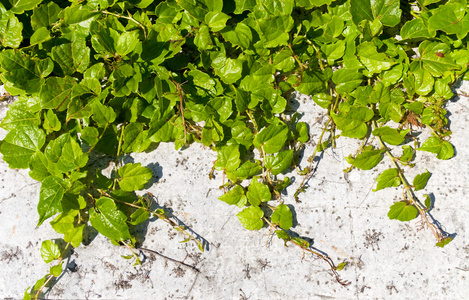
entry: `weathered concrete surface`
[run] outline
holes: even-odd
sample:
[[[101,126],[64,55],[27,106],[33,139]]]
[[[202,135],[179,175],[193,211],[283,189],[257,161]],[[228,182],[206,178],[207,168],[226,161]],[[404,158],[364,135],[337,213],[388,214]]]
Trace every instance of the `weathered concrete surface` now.
[[[177,153],[171,145],[162,145],[152,153],[135,155],[132,159],[152,168],[155,182],[148,190],[155,196],[159,205],[172,209],[174,216],[189,227],[206,241],[208,249],[202,254],[193,244],[179,244],[183,238],[162,221],[151,221],[141,230],[145,237],[143,246],[187,263],[196,265],[200,273],[185,269],[160,257],[147,255],[142,266],[132,266],[132,262],[119,257],[130,253],[124,248],[115,246],[99,235],[93,238],[89,245],[77,248],[68,263],[70,267],[47,297],[52,299],[179,299],[467,299],[469,280],[468,196],[469,190],[469,142],[466,131],[469,123],[469,106],[467,97],[448,103],[453,134],[452,142],[457,150],[457,156],[447,161],[437,160],[432,154],[418,153],[416,169],[408,172],[409,178],[428,169],[432,174],[427,188],[417,194],[432,193],[435,200],[433,215],[448,232],[456,235],[454,241],[442,249],[434,246],[435,240],[429,230],[418,230],[418,220],[405,223],[389,220],[386,216],[389,206],[402,195],[402,190],[394,188],[372,193],[376,176],[390,165],[385,159],[376,171],[354,171],[345,176],[342,170],[348,166],[343,157],[354,152],[358,145],[356,141],[342,140],[334,151],[327,151],[319,163],[317,174],[310,180],[307,192],[301,196],[301,203],[295,203],[292,196],[301,178],[294,173],[289,174],[296,179],[285,197],[286,203],[293,205],[297,220],[294,230],[301,236],[314,240],[314,247],[329,254],[336,262],[349,261],[349,265],[339,274],[352,282],[346,289],[335,282],[323,261],[305,255],[295,246],[286,247],[275,237],[270,240],[268,227],[256,232],[244,230],[235,216],[239,209],[217,200],[222,177],[209,181],[208,174],[216,157],[215,153],[196,145]],[[47,222],[39,228],[35,228],[38,219],[36,211],[40,184],[29,178],[27,170],[10,170],[5,162],[0,162],[0,260],[0,297],[21,298],[24,290],[47,272],[48,267],[41,259],[39,250],[42,240],[58,237]],[[299,108],[306,113],[302,120],[309,122],[314,136],[321,123],[321,111],[308,100],[301,99]],[[6,113],[3,106],[0,118]],[[311,145],[305,155],[311,152]]]

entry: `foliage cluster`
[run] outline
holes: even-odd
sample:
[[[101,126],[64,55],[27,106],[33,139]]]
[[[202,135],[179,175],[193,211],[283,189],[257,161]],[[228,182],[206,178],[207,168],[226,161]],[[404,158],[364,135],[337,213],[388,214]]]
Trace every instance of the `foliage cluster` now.
[[[214,170],[221,172],[226,180],[220,200],[239,207],[238,219],[247,230],[258,230],[267,225],[277,237],[327,261],[339,282],[345,285],[336,272],[343,264],[336,267],[328,257],[312,249],[308,242],[292,233],[293,215],[282,194],[291,180],[282,174],[294,168],[305,178],[294,196],[298,202],[312,174],[315,155],[333,146],[340,135],[363,141],[357,152],[347,158],[350,169],[374,169],[386,156],[393,167],[378,175],[376,189],[402,186],[404,197],[390,207],[388,218],[407,221],[420,217],[436,237],[438,246],[445,246],[452,238],[439,228],[429,213],[431,206],[428,196],[421,202],[413,192],[424,188],[431,174],[427,170],[414,178],[411,185],[405,176],[405,169],[412,166],[417,150],[435,153],[438,159],[449,159],[454,155],[444,104],[453,96],[452,85],[465,76],[469,62],[467,39],[469,26],[466,0],[422,0],[412,1],[386,0],[166,0],[90,0],[84,1],[0,0],[0,78],[8,92],[19,97],[10,107],[0,126],[9,132],[1,142],[0,151],[11,168],[30,168],[30,177],[41,182],[38,225],[52,217],[51,226],[65,237],[66,248],[50,241],[44,242],[41,251],[45,262],[58,261],[49,273],[26,292],[25,297],[37,297],[48,283],[62,272],[63,259],[70,247],[78,247],[83,240],[83,229],[89,224],[116,244],[137,247],[131,228],[154,216],[167,222],[203,248],[200,242],[172,220],[164,210],[151,210],[151,200],[134,192],[144,188],[152,176],[151,170],[137,163],[123,164],[122,157],[136,152],[149,151],[162,142],[173,142],[177,150],[196,141],[217,152]],[[287,99],[293,91],[312,96],[312,100],[326,112],[328,118],[308,166],[301,168],[299,157],[309,139],[309,128],[289,106]],[[115,170],[109,179],[90,161],[109,156],[114,162]],[[430,128],[432,136],[424,141],[418,139],[422,127]]]

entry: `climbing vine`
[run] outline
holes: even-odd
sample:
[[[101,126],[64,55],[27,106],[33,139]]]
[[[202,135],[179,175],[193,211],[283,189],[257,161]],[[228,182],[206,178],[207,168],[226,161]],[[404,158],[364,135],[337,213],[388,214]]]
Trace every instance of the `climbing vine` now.
[[[432,216],[430,197],[418,198],[414,192],[425,188],[431,174],[426,170],[411,180],[406,174],[419,151],[435,152],[437,159],[449,159],[454,156],[444,105],[453,95],[452,86],[465,76],[469,62],[466,36],[469,30],[466,0],[439,1],[435,0],[400,1],[396,0],[235,0],[227,1],[205,0],[95,0],[83,1],[1,0],[0,5],[0,78],[7,92],[16,96],[0,126],[8,132],[0,146],[4,161],[12,168],[29,169],[32,178],[41,182],[38,210],[38,225],[52,218],[51,227],[63,236],[64,245],[51,241],[43,241],[41,253],[46,263],[55,262],[46,275],[26,291],[25,298],[38,298],[51,281],[63,272],[63,258],[82,243],[84,226],[90,225],[115,244],[127,247],[138,264],[138,243],[130,229],[154,216],[167,223],[203,249],[202,241],[172,219],[164,209],[151,210],[152,196],[138,194],[152,179],[152,171],[139,163],[124,163],[124,157],[137,152],[150,151],[163,142],[171,142],[178,149],[198,142],[218,153],[210,177],[223,176],[221,201],[240,207],[237,216],[243,227],[249,230],[260,230],[265,227],[278,238],[324,260],[340,285],[348,285],[338,274],[347,262],[335,264],[327,255],[314,249],[293,231],[293,214],[282,192],[291,183],[285,172],[295,169],[304,178],[294,196],[300,206],[303,194],[315,169],[315,157],[335,144],[339,137],[359,139],[361,146],[345,160],[351,165],[345,172],[373,169],[385,159],[393,166],[377,176],[375,190],[400,186],[404,192],[400,201],[390,204],[388,218],[406,222],[419,217],[434,236],[437,246],[443,247],[452,239]],[[286,100],[295,92],[308,95],[328,116],[312,155],[305,162],[300,159],[310,137],[308,124],[303,121]],[[114,171],[107,177],[95,161],[105,158],[113,162]],[[424,140],[418,136],[425,127],[432,136]]]

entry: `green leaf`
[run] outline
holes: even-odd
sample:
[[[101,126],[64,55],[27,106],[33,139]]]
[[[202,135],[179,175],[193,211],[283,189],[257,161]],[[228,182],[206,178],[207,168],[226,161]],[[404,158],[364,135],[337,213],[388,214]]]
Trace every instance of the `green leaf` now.
[[[131,214],[130,218],[131,220],[129,223],[133,225],[137,225],[146,221],[150,216],[149,211],[144,208],[138,208],[135,212]]]
[[[62,146],[60,150],[60,156],[57,162],[57,168],[62,172],[68,172],[80,168],[85,167],[88,161],[88,154],[84,153],[77,141],[73,138],[69,138]]]
[[[22,90],[26,93],[32,94],[38,92],[44,84],[44,78],[52,72],[54,66],[52,60],[48,58],[42,60],[35,57],[33,58],[25,54],[18,50],[6,50],[1,52],[0,53],[0,65],[4,72],[2,72],[2,77],[11,83],[13,87]]]
[[[78,213],[78,210],[72,210],[67,214],[62,214],[52,221],[51,222],[51,226],[56,232],[64,234],[64,240],[71,243],[73,247],[78,247],[81,243],[83,239],[83,232],[85,225],[83,224],[75,227],[75,217]]]
[[[78,214],[79,210],[72,210],[68,213],[62,213],[56,217],[53,221],[50,222],[52,228],[58,233],[64,234],[65,233],[74,227],[75,218]]]
[[[45,27],[41,27],[36,31],[34,33],[31,37],[30,40],[30,44],[33,45],[40,44],[51,39],[50,32]]]
[[[219,120],[222,124],[223,123],[230,117],[233,112],[232,105],[232,99],[227,97],[218,97],[211,99],[206,107],[206,112],[209,114],[213,115],[213,112],[210,112],[210,108],[211,109],[217,113],[215,115],[219,114]]]
[[[34,8],[32,17],[31,18],[31,23],[32,29],[36,31],[40,28],[47,28],[58,20],[58,15],[61,10],[57,4],[53,2],[49,2],[49,3],[41,5],[38,7]]]
[[[271,200],[271,193],[269,187],[261,182],[258,181],[258,177],[254,177],[251,182],[248,189],[247,196],[249,203],[254,206],[259,206],[261,202],[267,202]]]
[[[366,136],[368,129],[366,122],[370,121],[373,118],[374,114],[372,110],[366,107],[362,106],[352,106],[349,111],[345,112],[340,112],[339,114],[331,113],[331,115],[338,129],[342,131],[343,136],[358,138],[360,139]]]
[[[96,200],[95,209],[90,209],[90,223],[98,232],[112,240],[121,241],[132,238],[131,237],[128,226],[126,223],[127,218],[124,213],[118,210],[115,203],[111,198],[106,197],[102,197]]]
[[[34,153],[30,160],[29,165],[30,171],[29,173],[30,177],[36,180],[41,181],[47,177],[52,175],[59,177],[61,176],[61,172],[57,169],[56,165],[47,159],[43,153],[39,151]]]
[[[334,72],[332,78],[333,81],[336,85],[336,89],[337,93],[341,94],[346,93],[350,93],[356,88],[362,84],[363,78],[362,74],[357,70],[350,70],[343,68]]]
[[[194,39],[194,43],[199,49],[200,50],[208,50],[213,48],[214,44],[211,36],[209,27],[203,24],[202,24],[200,28],[197,32]]]
[[[373,168],[382,160],[383,156],[383,153],[387,150],[383,149],[373,150],[366,149],[359,154],[354,158],[351,157],[353,156],[346,157],[346,161],[351,164],[355,166],[357,168],[364,170],[369,170]]]
[[[81,22],[97,18],[101,13],[95,9],[94,9],[89,5],[80,5],[78,6],[71,6],[67,7],[63,10],[64,22],[69,25],[81,23]]]
[[[403,130],[399,132],[397,129],[391,128],[388,126],[382,126],[384,127],[376,128],[372,133],[373,135],[381,137],[382,140],[387,143],[393,145],[399,145],[404,142],[406,134],[411,130]]]
[[[91,39],[93,48],[99,53],[103,54],[107,54],[108,56],[112,56],[116,53],[115,46],[116,41],[118,41],[119,37],[118,33],[114,30],[109,28],[105,28],[98,23],[92,23],[91,29],[92,37]]]
[[[71,99],[72,88],[76,85],[74,78],[69,76],[63,77],[50,77],[46,80],[44,85],[41,90],[39,97],[41,101],[42,108],[55,109],[62,111],[66,109]]]
[[[150,128],[148,134],[149,137],[151,137],[159,131],[163,126],[165,124],[170,120],[174,113],[174,109],[173,108],[176,104],[176,99],[163,97],[160,99],[157,107],[153,113],[149,124]]]
[[[284,180],[277,180],[274,187],[276,191],[280,193],[281,192],[289,186],[291,182],[290,178],[287,176],[286,176],[282,179]]]
[[[436,137],[432,136],[425,141],[420,148],[419,148],[415,150],[425,151],[437,154],[437,158],[439,159],[446,160],[452,158],[454,155],[454,149],[452,145],[448,142],[440,139]]]
[[[366,68],[370,74],[376,73],[380,73],[381,71],[390,69],[397,62],[395,62],[383,53],[378,53],[376,47],[373,43],[369,42],[365,42],[358,46],[358,56],[360,61]]]
[[[118,69],[114,71],[111,75],[113,81],[112,88],[113,86],[112,94],[117,97],[129,96],[133,92],[137,92],[139,83],[142,79],[142,77],[138,67],[135,64],[135,68],[127,64],[125,64]]]
[[[106,71],[106,70],[103,63],[96,63],[87,69],[84,73],[84,79],[91,78],[98,79],[96,80],[100,81],[104,78]]]
[[[45,283],[49,276],[47,275],[42,278],[36,281],[36,282],[33,288],[33,291],[38,291]],[[31,299],[31,295],[27,296],[29,297],[24,297],[27,299]],[[33,296],[34,297],[35,293]]]
[[[153,176],[152,171],[148,168],[141,166],[141,163],[137,163],[133,164],[132,163],[122,166],[124,167],[119,168],[118,173],[120,177],[119,184],[122,190],[127,191],[133,191],[143,189],[144,187]]]
[[[205,16],[210,12],[221,12],[223,7],[223,1],[213,0],[177,0],[176,2],[192,16],[196,18],[201,21],[204,21]]]
[[[243,23],[237,23],[235,27],[235,28],[228,26],[221,30],[222,36],[223,34],[224,39],[232,43],[232,44],[240,46],[246,49],[249,48],[253,38],[252,32],[250,28],[250,27]]]
[[[430,93],[433,89],[434,83],[435,81],[432,75],[429,71],[422,69],[418,69],[417,71],[413,72],[413,76],[415,81],[414,83],[415,87],[415,92],[420,95],[424,96]]]
[[[418,18],[419,19],[414,19],[407,22],[402,26],[400,33],[403,40],[407,39],[420,38],[432,38],[435,34],[435,32],[431,33],[423,20]]]
[[[12,11],[6,10],[0,3],[0,42],[3,47],[18,48],[23,38],[22,33],[23,25],[18,19]]]
[[[395,219],[401,221],[409,221],[415,219],[418,215],[419,214],[417,208],[405,201],[401,201],[395,203],[391,206],[389,211],[387,215],[388,215],[389,219]]]
[[[220,200],[230,205],[236,205],[240,207],[244,206],[247,202],[247,198],[246,198],[244,189],[240,186],[238,185],[223,195],[217,198]]]
[[[275,209],[271,217],[271,222],[274,224],[279,225],[282,229],[287,230],[289,230],[293,225],[293,215],[288,205],[283,204],[279,204]]]
[[[391,120],[397,123],[401,120],[404,115],[404,112],[400,104],[389,101],[385,101],[383,99],[380,103],[379,108],[380,115],[386,120]]]
[[[61,255],[61,252],[59,247],[54,241],[48,240],[46,240],[42,242],[41,247],[41,256],[46,263],[50,263],[54,260],[59,259]]]
[[[79,247],[83,240],[83,231],[85,227],[85,225],[83,224],[75,228],[71,229],[64,234],[64,239],[66,242],[70,242],[73,247]]]
[[[340,270],[344,269],[345,265],[346,267],[348,263],[347,262],[343,262],[339,264],[338,264],[336,268],[337,271],[342,271]]]
[[[437,243],[436,242],[436,246],[443,248],[445,246],[453,240],[453,237],[448,237],[446,238],[445,238]]]
[[[321,47],[322,52],[323,51],[327,58],[328,63],[332,65],[335,61],[341,58],[342,58],[345,53],[346,47],[346,42],[343,40],[339,40],[334,43],[330,44],[326,44],[322,46]]]
[[[239,219],[243,226],[245,228],[249,230],[258,230],[262,228],[264,223],[262,219],[263,215],[264,217],[264,213],[259,207],[253,206],[249,206],[251,207],[246,208],[237,214],[238,219]]]
[[[263,18],[258,21],[260,29],[263,35],[262,38],[265,40],[264,45],[267,48],[272,48],[280,46],[287,45],[289,37],[289,34],[288,34],[293,27],[294,23],[293,18],[289,15],[280,15],[278,16],[271,16],[267,18]]]
[[[231,17],[222,12],[215,12],[211,11],[206,14],[204,19],[206,24],[208,25],[213,32],[219,31],[226,27],[226,23]]]
[[[44,115],[44,121],[43,125],[44,129],[46,129],[47,132],[56,131],[60,131],[62,127],[62,124],[55,113],[54,114],[53,110],[47,110],[47,111]]]
[[[417,0],[418,3],[423,6],[427,6],[433,3],[436,3],[441,1],[439,0]]]
[[[230,84],[234,83],[240,79],[242,75],[242,61],[235,59],[227,58],[224,54],[220,54],[214,58],[211,65],[215,69],[216,73],[225,84]]]
[[[249,178],[258,174],[262,169],[262,165],[261,167],[259,163],[255,163],[250,161],[246,161],[237,169],[230,173],[226,173],[229,179],[234,181],[238,179],[243,180]]]
[[[321,107],[325,109],[327,109],[331,106],[333,99],[334,98],[330,95],[325,93],[315,93],[312,98],[315,103]]]
[[[291,149],[289,150],[282,151],[277,154],[278,155],[272,156],[267,156],[265,160],[265,168],[266,168],[271,171],[272,175],[277,175],[288,169],[291,165],[293,160],[294,151]]]
[[[425,188],[426,185],[431,175],[431,173],[426,170],[426,172],[419,174],[414,178],[413,182],[414,190],[417,191],[422,189]]]
[[[121,151],[125,153],[137,152],[141,152],[150,147],[151,141],[147,139],[148,135],[148,131],[143,131],[143,125],[140,123],[131,123],[125,127],[124,134],[123,142],[124,142],[122,146]]]
[[[446,44],[434,42],[428,40],[423,42],[419,46],[419,52],[421,57],[420,59],[422,67],[433,75],[438,77],[443,75],[446,71],[451,70],[457,70],[461,67],[450,57],[446,55],[450,50]],[[442,54],[444,55],[444,57],[438,56]],[[439,55],[435,54],[439,52]]]
[[[368,0],[350,0],[350,12],[352,16],[354,23],[358,25],[362,20],[368,20],[370,21],[379,20],[383,25],[392,27],[398,24],[401,20],[401,16],[402,12],[399,8],[400,4],[399,0],[374,0],[376,1]]]
[[[97,123],[99,127],[103,127],[111,123],[113,123],[116,117],[116,113],[114,111],[112,107],[105,106],[100,102],[96,101],[91,105],[93,113],[92,119]]]
[[[108,126],[106,130],[102,129],[103,130],[99,130],[101,138],[97,144],[96,145],[96,150],[101,151],[99,152],[111,155],[116,155],[119,142],[119,140],[117,136],[117,126],[115,125],[111,125],[113,126]]]
[[[412,147],[407,145],[404,145],[403,147],[402,145],[403,153],[399,159],[403,162],[409,162],[413,159],[414,153],[414,151]]]
[[[306,143],[309,139],[309,132],[307,124],[304,122],[298,122],[296,125],[296,130],[297,138],[298,142],[302,143]]]
[[[313,95],[317,93],[325,91],[326,87],[327,74],[322,74],[318,72],[314,71],[306,70],[303,74],[301,82],[296,89],[299,92],[306,95]]]
[[[235,142],[248,148],[252,145],[252,141],[254,137],[254,136],[251,131],[244,122],[240,121],[237,121],[232,124],[231,125],[231,134],[232,138]]]
[[[297,237],[292,237],[291,240],[296,244],[303,248],[308,248],[310,247],[310,243],[304,239]]]
[[[25,101],[17,100],[9,105],[5,116],[1,122],[0,127],[8,131],[16,130],[20,127],[24,126],[28,126],[37,127],[41,122],[40,118],[40,114],[34,112],[28,105]]]
[[[35,8],[36,6],[42,2],[42,0],[8,0],[10,6],[10,11],[16,14],[23,14],[24,11],[31,10]]]
[[[286,242],[290,240],[291,238],[288,234],[288,233],[282,230],[276,230],[275,232],[278,238],[284,240],[286,246]]]
[[[239,145],[230,145],[224,147],[217,152],[217,160],[214,166],[217,170],[222,171],[229,170],[227,171],[232,171],[238,168],[241,162],[240,157]]]
[[[53,140],[49,141],[49,142],[44,152],[48,160],[55,163],[59,160],[62,153],[62,150],[65,144],[69,141],[71,137],[69,133],[64,133],[57,138]]]
[[[157,6],[155,10],[155,13],[158,18],[158,21],[161,22],[165,23],[172,24],[176,23],[181,17],[181,14],[179,13],[180,9],[181,8],[177,9],[172,5],[171,5],[166,2],[160,2]]]
[[[86,46],[86,42],[84,38],[75,38],[72,42],[66,43],[53,47],[51,51],[52,57],[54,61],[58,63],[62,70],[65,75],[71,75],[76,72],[83,73],[87,69],[90,62],[90,48]]]
[[[128,32],[123,32],[115,43],[115,49],[117,54],[121,56],[124,56],[130,53],[134,50],[137,45],[139,41],[139,32],[137,31],[126,31]]]
[[[251,10],[251,11],[255,8],[257,4],[256,0],[234,0],[236,7],[234,13],[236,14],[240,14],[244,12],[246,10]]]
[[[209,96],[213,97],[220,94],[222,88],[220,82],[216,79],[212,77],[208,74],[198,70],[192,70],[187,73],[188,77],[192,82],[196,90],[197,95],[204,97]]]
[[[99,132],[97,128],[95,127],[87,127],[82,130],[80,138],[87,144],[90,146],[93,146],[97,144],[99,140],[98,138],[99,136]]]
[[[64,194],[63,180],[57,177],[53,176],[48,176],[43,180],[41,185],[39,197],[39,201],[37,206],[37,210],[39,215],[39,220],[37,226],[40,226],[44,221],[57,213],[62,211],[62,206],[61,202]]]
[[[63,270],[62,269],[63,263],[62,261],[59,265],[53,266],[50,267],[50,274],[56,277],[59,277]]]
[[[255,137],[253,141],[253,145],[257,148],[263,148],[266,153],[275,153],[282,149],[284,145],[288,138],[289,131],[288,126],[278,119],[276,121],[265,128],[259,133]]]
[[[419,102],[413,102],[411,103],[407,103],[403,106],[407,109],[413,112],[418,115],[422,114],[424,107],[423,103]]]
[[[400,185],[401,184],[401,180],[399,174],[399,170],[395,168],[391,168],[391,169],[386,170],[379,175],[376,179],[377,183],[376,189],[372,191],[376,191],[389,187],[396,187]]]
[[[424,194],[423,196],[425,200],[424,199],[424,204],[426,208],[426,210],[429,210],[430,209],[432,205],[432,201],[429,195],[428,194]]]
[[[43,131],[35,126],[26,125],[18,128],[8,133],[4,139],[0,146],[0,151],[3,155],[3,160],[9,164],[10,168],[19,168],[23,169],[28,168],[30,159],[36,151],[39,151],[45,142],[45,135]]]
[[[430,30],[441,30],[449,34],[456,34],[459,39],[463,39],[467,34],[469,30],[469,16],[467,13],[465,16],[466,5],[465,1],[459,4],[456,0],[443,5],[439,6],[432,14],[428,21],[428,26]]]

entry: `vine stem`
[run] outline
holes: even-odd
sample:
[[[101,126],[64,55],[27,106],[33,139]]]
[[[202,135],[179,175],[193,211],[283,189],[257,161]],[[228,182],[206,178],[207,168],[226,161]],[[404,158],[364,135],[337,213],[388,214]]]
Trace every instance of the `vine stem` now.
[[[179,261],[177,260],[164,255],[156,251],[140,247],[141,248],[136,248],[136,249],[154,254],[164,258],[165,259],[178,264],[185,267],[189,268],[198,273],[201,271],[194,266],[187,264],[182,261]]]
[[[294,193],[294,197],[296,202],[300,202],[298,196],[302,191],[307,181],[311,178],[314,173],[312,167],[315,157],[318,151],[318,146],[316,147],[313,153],[309,158],[309,169],[308,173],[304,176],[302,181],[300,185]],[[331,112],[335,112],[340,101],[340,98],[336,92],[337,95],[333,104],[328,110],[328,119],[319,137],[317,144],[321,146],[323,137],[332,121]],[[334,128],[335,124],[333,122],[330,129],[331,135],[332,145],[335,149],[335,132]],[[330,92],[332,96],[336,90],[331,88]],[[323,151],[322,147],[320,151]]]
[[[51,274],[41,287],[38,290],[33,298],[36,299],[38,299],[42,291],[47,285],[55,276]],[[63,251],[63,252],[60,257],[57,265],[60,265],[64,258],[64,256],[67,250],[71,243],[69,241]]]
[[[253,124],[255,130],[255,134],[259,133],[258,132],[258,127],[257,123],[249,111],[246,111],[246,113],[249,118]]]
[[[184,116],[183,97],[183,92],[180,84],[173,80],[172,81],[176,86],[178,93],[179,98],[180,100],[180,104],[181,118],[183,123],[184,135],[184,140],[186,144],[187,139],[187,135],[186,124]]]
[[[302,74],[304,70],[304,67],[302,63],[298,58],[298,57],[293,50],[290,44],[288,44],[288,47],[293,55],[293,57],[298,64],[300,68],[301,72]]]
[[[98,142],[91,147],[87,152],[88,155],[91,151],[92,151],[102,138],[104,135],[104,134],[106,131],[109,125],[109,123],[107,123],[104,128],[103,131],[98,138]]]
[[[289,241],[300,248],[304,251],[308,252],[320,258],[328,263],[332,272],[333,272],[335,278],[337,282],[343,286],[347,286],[352,283],[351,282],[342,280],[337,272],[337,269],[334,264],[332,260],[329,256],[325,255],[304,246],[300,243],[290,239]],[[275,231],[280,230],[284,230],[278,227],[280,226],[271,223],[266,217],[262,217],[264,221],[269,224],[270,228]]]
[[[135,23],[140,27],[142,28],[144,35],[145,40],[147,37],[145,26],[141,23],[133,18],[109,12],[105,10],[106,11],[102,11],[102,13],[115,16],[119,18],[122,18],[127,19]]]
[[[426,209],[423,208],[423,206],[413,193],[412,188],[409,184],[406,178],[403,174],[402,170],[397,163],[395,158],[382,140],[381,137],[377,137],[379,142],[381,146],[385,151],[387,155],[390,159],[392,164],[398,171],[399,177],[404,187],[406,193],[410,201],[417,209],[421,217],[427,225],[431,230],[436,239],[440,242],[444,239],[444,235],[438,227],[430,221],[427,215]],[[379,128],[375,120],[372,123],[374,128]]]
[[[311,45],[315,50],[317,54],[318,58],[319,65],[321,70],[324,71],[325,69],[322,62],[322,57],[318,48],[317,48],[312,42]]]
[[[322,140],[325,133],[331,121],[331,118],[329,118],[324,128],[321,133],[320,137],[319,137],[317,145],[313,153],[309,158],[310,162],[308,163],[310,163],[308,167],[309,169],[308,173],[304,176],[302,181],[297,189],[294,194],[294,199],[295,197],[296,202],[300,202],[298,198],[299,193],[303,190],[306,183],[312,176],[314,172],[313,171],[312,167],[314,160],[315,157],[318,151],[318,146],[322,144]]]
[[[170,225],[175,229],[182,232],[187,235],[190,239],[197,243],[197,245],[201,246],[201,242],[190,233],[182,226],[179,225],[174,221],[169,218],[163,214],[158,213],[147,208],[131,203],[130,203],[116,199],[104,191],[102,190],[98,190],[101,194],[105,196],[110,198],[116,202],[133,207],[138,208],[142,208],[146,210],[146,211],[164,221]]]
[[[117,178],[118,174],[118,171],[119,159],[122,143],[125,127],[124,125],[123,125],[120,130],[121,130],[121,133],[119,138],[118,147],[116,158],[114,163],[116,178],[113,183],[113,188],[114,188],[118,180]]]

